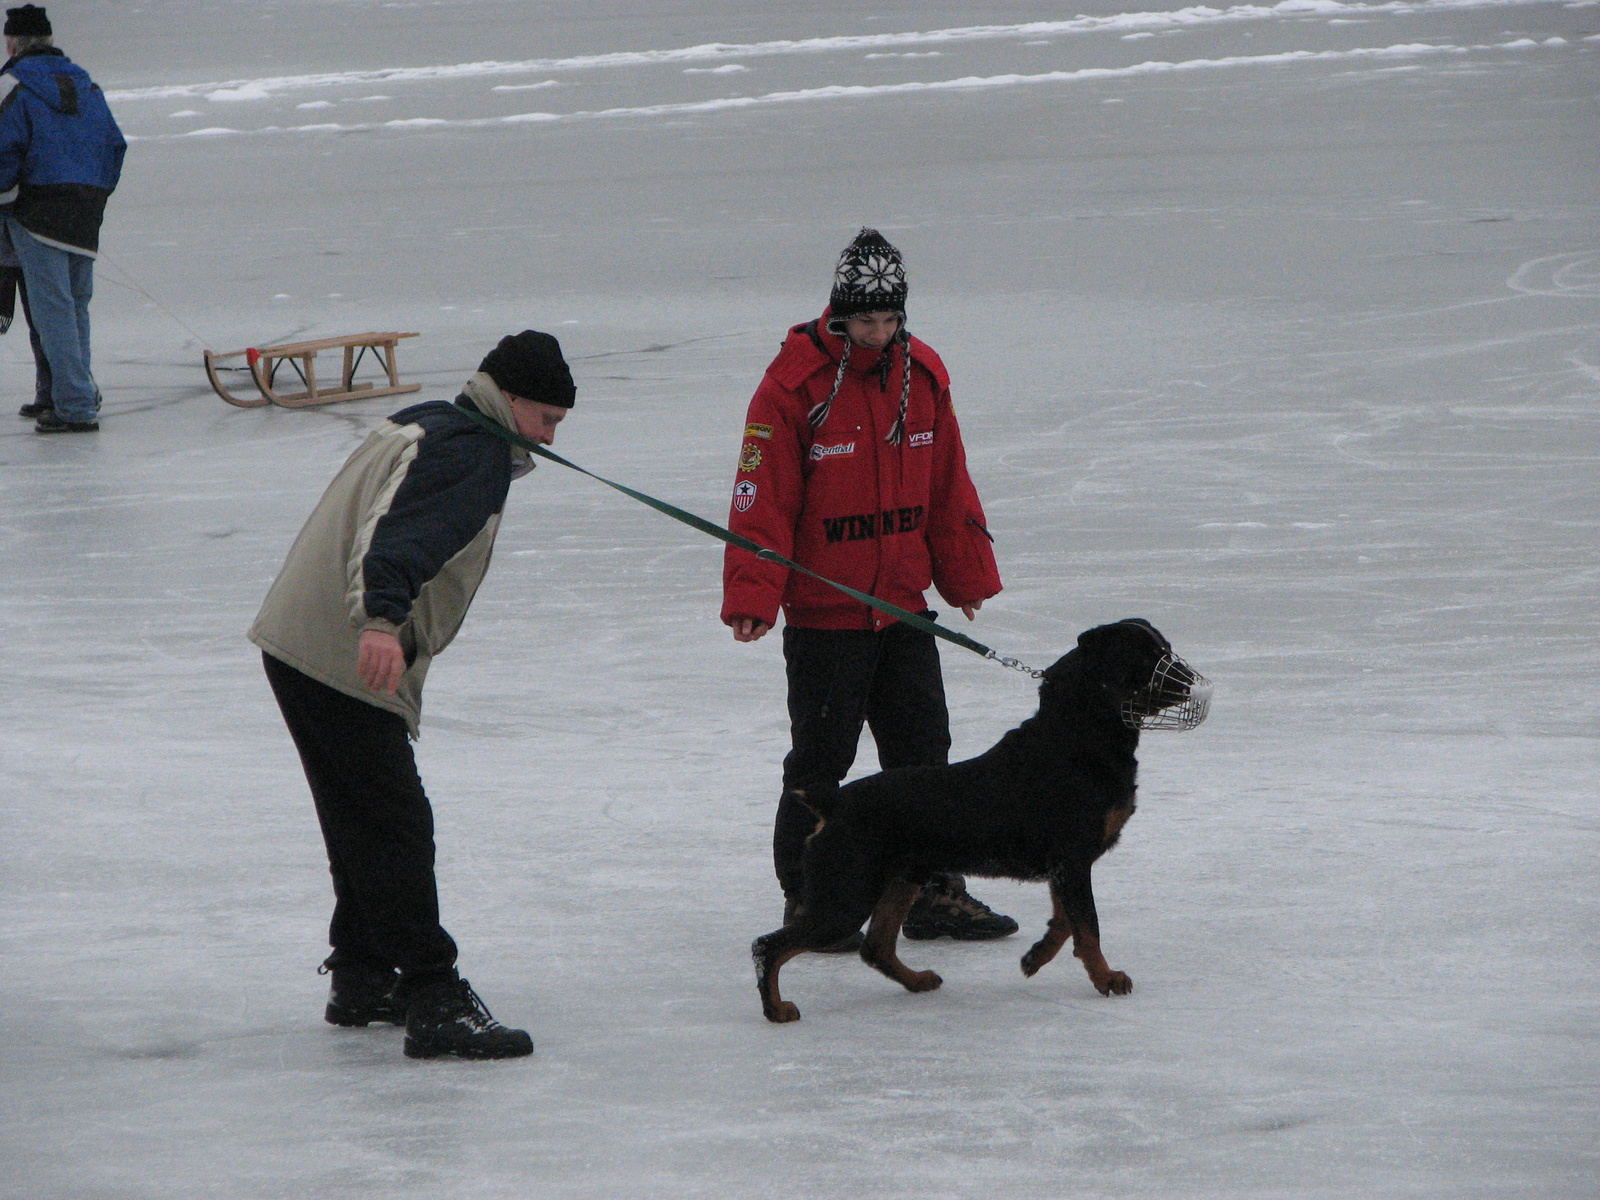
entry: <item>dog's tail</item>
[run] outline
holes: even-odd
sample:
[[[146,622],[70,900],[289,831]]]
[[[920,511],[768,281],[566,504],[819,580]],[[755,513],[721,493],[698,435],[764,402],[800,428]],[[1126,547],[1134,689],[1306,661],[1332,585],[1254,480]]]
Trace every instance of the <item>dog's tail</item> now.
[[[832,816],[836,808],[838,785],[832,782],[809,785],[805,788],[792,788],[788,790],[787,795],[813,813],[819,820],[824,821]]]

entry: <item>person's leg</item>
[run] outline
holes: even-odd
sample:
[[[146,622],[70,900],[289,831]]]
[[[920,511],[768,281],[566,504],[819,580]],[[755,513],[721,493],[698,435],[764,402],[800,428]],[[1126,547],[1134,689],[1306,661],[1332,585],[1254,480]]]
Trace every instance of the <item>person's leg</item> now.
[[[88,337],[87,324],[80,326],[80,316],[86,316],[88,296],[92,294],[92,260],[39,242],[12,217],[6,217],[6,225],[24,274],[32,328],[36,329],[52,374],[52,403],[59,420],[78,424],[96,420],[97,394],[86,353]]]
[[[876,743],[880,766],[885,769],[913,766],[938,766],[947,764],[951,737],[937,641],[933,635],[896,622],[878,634],[879,652],[865,716]]]
[[[88,380],[94,396],[94,412],[98,414],[101,402],[101,393],[93,378],[91,355],[91,330],[89,308],[94,289],[94,260],[86,255],[69,255],[69,280],[76,318],[76,325],[79,342],[79,360]]]
[[[941,766],[947,764],[951,741],[937,642],[933,635],[898,623],[882,631],[878,664],[866,717],[877,744],[880,764],[885,769],[920,765]],[[961,940],[985,940],[1007,936],[1019,928],[1012,918],[994,912],[967,892],[964,879],[958,874],[939,873],[923,888],[902,926],[903,935],[916,940],[948,935]]]
[[[325,1017],[336,1025],[360,1025],[384,1020],[405,1025],[404,1054],[416,1058],[453,1057],[495,1059],[531,1055],[534,1043],[525,1031],[500,1025],[455,968],[456,944],[438,923],[431,810],[419,779],[403,719],[321,684],[266,654],[266,671],[304,764],[323,830],[336,887],[337,906],[329,937],[335,951],[326,964],[335,976]],[[388,963],[401,969],[396,980]]]
[[[18,292],[28,329],[30,346],[35,364],[35,392],[31,410],[22,414],[36,417],[53,408],[52,393],[52,375],[47,357],[40,341],[36,324],[29,306],[26,281],[24,276],[18,280]]]
[[[840,782],[848,772],[856,754],[877,654],[876,635],[870,631],[809,629],[786,626],[783,631],[792,747],[783,764],[784,794],[779,803],[773,841],[775,872],[787,898],[797,899],[801,889],[801,859],[805,841],[815,829],[816,817],[789,793],[793,789]]]
[[[39,338],[35,320],[30,308],[25,277],[19,267],[2,268],[9,274],[27,326],[29,342],[35,365],[35,387],[33,399],[19,407],[19,416],[34,419],[54,410],[51,396],[52,375]],[[3,222],[0,222],[0,237],[4,236]],[[10,247],[9,239],[5,238],[4,245]]]
[[[440,924],[435,878],[432,811],[417,772],[403,719],[317,682],[269,655],[264,656],[268,677],[304,765],[326,844],[336,899],[329,937],[334,962],[357,961],[396,967],[409,978],[453,978],[457,946]]]

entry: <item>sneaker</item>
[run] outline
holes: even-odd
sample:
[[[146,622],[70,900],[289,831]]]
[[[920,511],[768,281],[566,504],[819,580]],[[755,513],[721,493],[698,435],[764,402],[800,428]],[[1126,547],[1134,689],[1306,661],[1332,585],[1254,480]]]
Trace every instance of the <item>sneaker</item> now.
[[[986,905],[969,894],[960,876],[943,876],[936,878],[923,888],[903,924],[901,933],[911,940],[928,940],[944,936],[959,940],[991,940],[1006,937],[1018,931],[1018,923],[1008,916],[996,913]]]
[[[53,402],[45,401],[36,401],[20,406],[18,412],[19,416],[30,419],[38,418],[47,412],[53,411]]]
[[[451,1056],[472,1059],[496,1059],[526,1056],[533,1053],[533,1039],[524,1031],[505,1027],[496,1022],[466,979],[449,979],[422,985],[410,996],[406,1014],[405,1056],[416,1058]]]
[[[838,954],[858,952],[864,944],[865,936],[864,931],[859,930],[830,945],[816,949],[815,953]],[[798,902],[790,899],[785,899],[783,922],[785,926],[792,924],[798,909]]]
[[[60,418],[52,408],[38,416],[35,425],[35,431],[42,434],[55,433],[77,433],[98,431],[100,427],[98,420],[80,421],[71,421]]]
[[[406,1024],[406,1015],[393,994],[400,975],[394,969],[366,962],[340,962],[333,955],[317,969],[320,974],[331,974],[330,992],[324,1015],[327,1022],[340,1027],[365,1027],[373,1023]]]

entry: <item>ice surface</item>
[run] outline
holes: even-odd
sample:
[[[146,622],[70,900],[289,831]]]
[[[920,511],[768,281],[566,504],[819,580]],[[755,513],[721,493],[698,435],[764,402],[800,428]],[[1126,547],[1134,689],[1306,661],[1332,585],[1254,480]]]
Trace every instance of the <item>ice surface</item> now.
[[[105,85],[133,146],[107,221],[93,317],[105,426],[97,437],[40,438],[14,417],[0,432],[0,900],[0,1196],[30,1200],[333,1197],[1592,1197],[1600,1193],[1596,590],[1600,575],[1600,249],[1594,4],[1300,2],[1255,6],[884,5],[340,0],[83,2],[52,11],[61,43]],[[717,519],[725,513],[745,402],[786,325],[815,315],[837,250],[862,223],[880,226],[910,260],[913,328],[944,354],[1008,588],[971,629],[1001,651],[1042,666],[1093,622],[1144,615],[1218,686],[1211,719],[1195,733],[1146,735],[1141,812],[1096,874],[1108,955],[1137,990],[1103,1000],[1069,959],[1026,981],[1015,963],[1048,914],[1041,887],[975,883],[1024,933],[1000,945],[912,944],[907,959],[945,975],[941,992],[912,997],[854,961],[810,956],[785,972],[805,1021],[777,1029],[760,1019],[746,947],[779,917],[767,846],[785,730],[777,646],[735,646],[718,623],[718,546],[551,463],[514,487],[495,565],[459,640],[431,673],[419,760],[437,809],[444,918],[489,1006],[536,1036],[534,1060],[494,1065],[407,1062],[396,1030],[336,1031],[320,1022],[329,884],[302,777],[243,632],[302,519],[341,460],[395,400],[302,412],[229,409],[204,386],[199,351],[375,328],[414,329],[401,365],[445,399],[501,333],[534,324],[564,339],[581,392],[556,448],[597,471]],[[946,650],[957,753],[977,753],[1033,707],[1025,678]],[[29,398],[27,342],[17,329],[0,346],[9,404]]]

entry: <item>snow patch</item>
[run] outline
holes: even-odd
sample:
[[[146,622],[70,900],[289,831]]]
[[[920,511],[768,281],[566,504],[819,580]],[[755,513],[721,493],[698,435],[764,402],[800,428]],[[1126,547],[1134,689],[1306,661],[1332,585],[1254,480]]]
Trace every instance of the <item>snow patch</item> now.
[[[223,87],[206,93],[206,99],[215,102],[233,102],[256,101],[270,99],[271,95],[267,88],[258,83],[246,83],[236,87]]]

